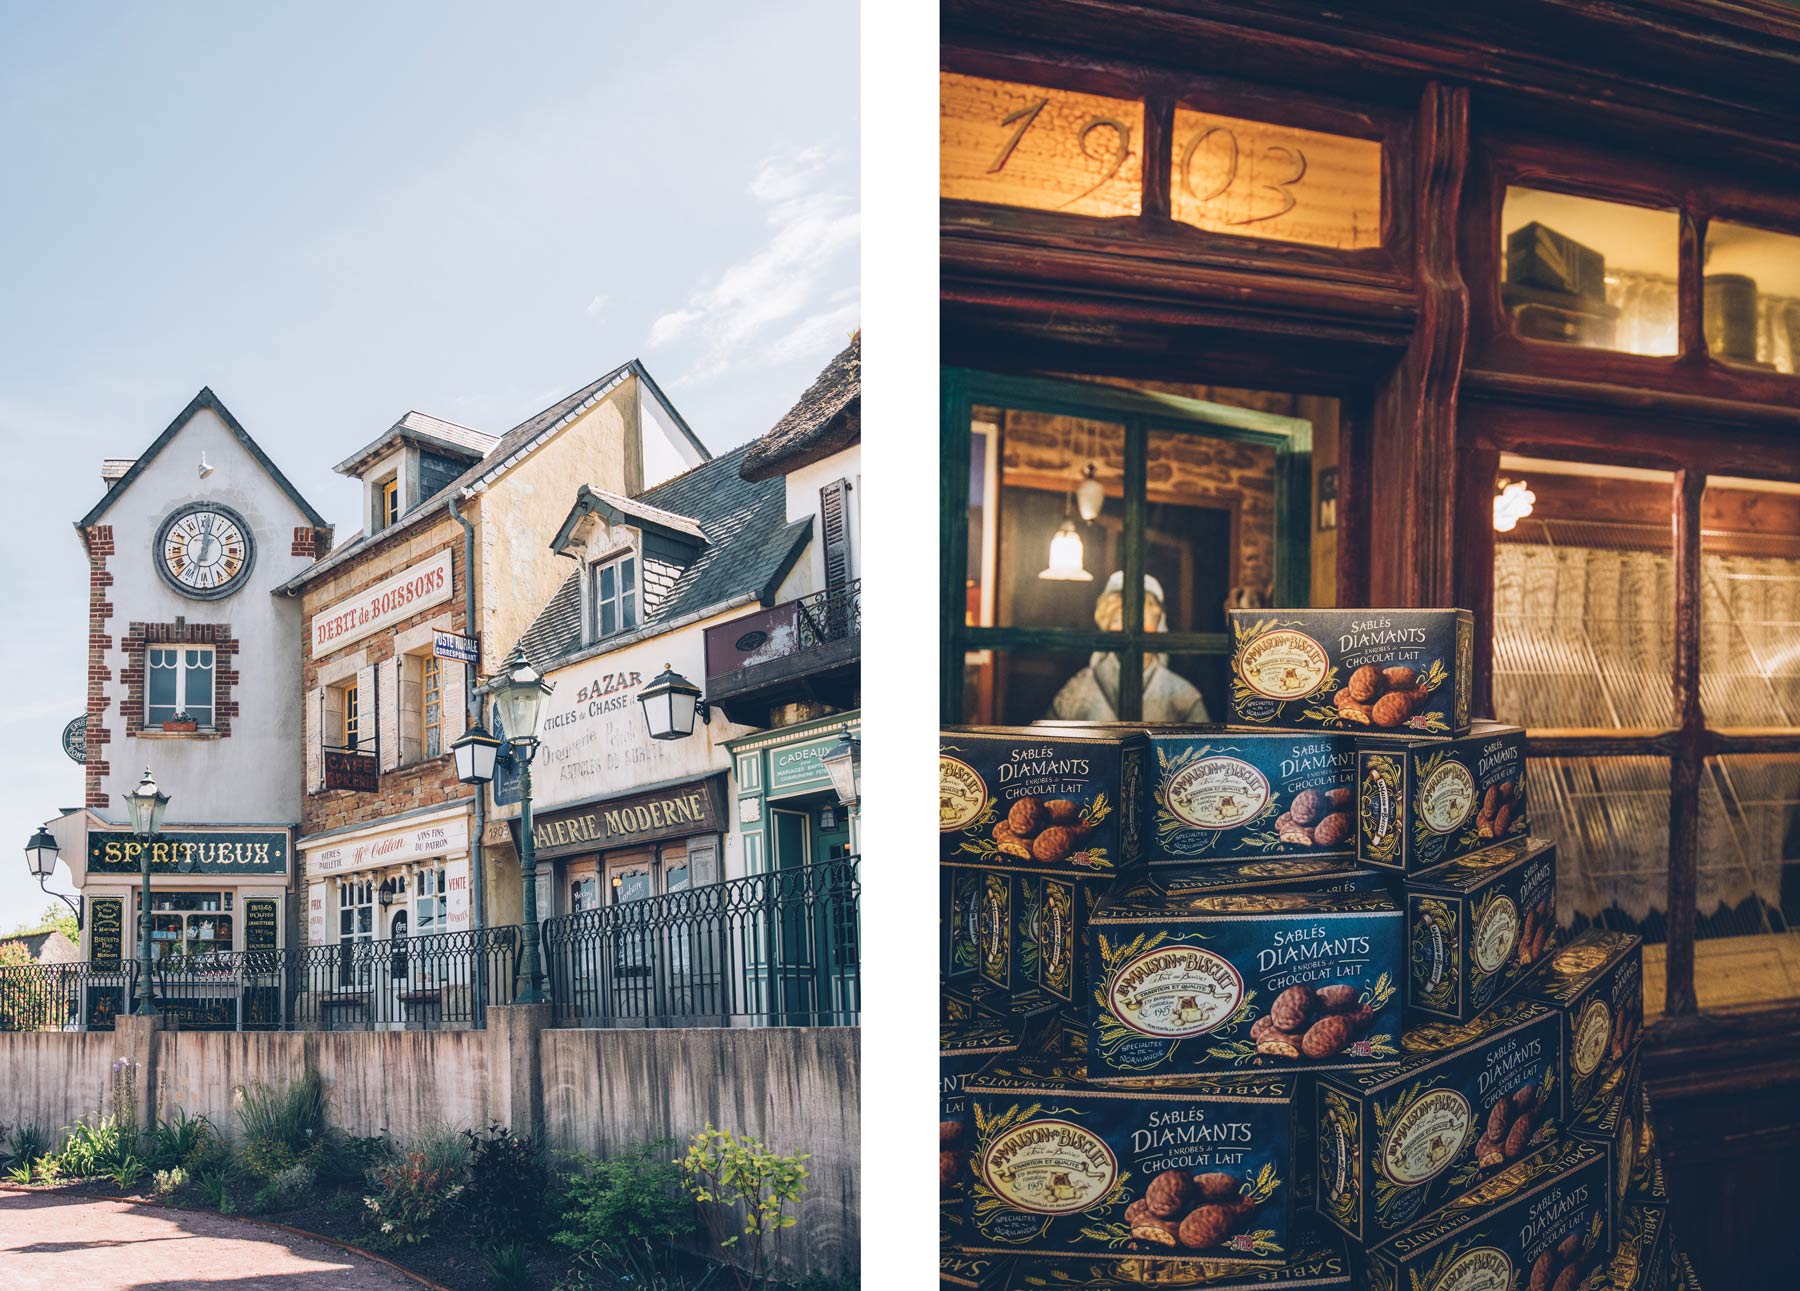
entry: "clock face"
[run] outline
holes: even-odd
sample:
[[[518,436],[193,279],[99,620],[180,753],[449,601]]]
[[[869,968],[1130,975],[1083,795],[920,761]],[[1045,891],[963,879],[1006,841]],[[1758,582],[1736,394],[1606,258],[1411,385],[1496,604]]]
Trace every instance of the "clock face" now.
[[[254,561],[254,548],[248,525],[234,511],[216,504],[200,504],[177,511],[164,522],[157,539],[157,563],[160,574],[177,590],[196,599],[215,599],[238,590]]]

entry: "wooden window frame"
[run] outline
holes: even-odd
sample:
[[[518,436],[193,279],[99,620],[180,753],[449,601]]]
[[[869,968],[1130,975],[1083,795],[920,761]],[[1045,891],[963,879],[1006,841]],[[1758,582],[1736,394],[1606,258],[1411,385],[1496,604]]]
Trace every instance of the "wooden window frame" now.
[[[589,640],[596,643],[637,630],[644,624],[642,570],[636,548],[614,553],[594,561],[588,566]],[[614,570],[615,594],[611,601],[618,607],[618,625],[610,632],[603,632],[602,602],[600,583],[602,571]],[[632,588],[628,598],[623,589],[623,571],[628,564],[631,568]],[[631,622],[626,622],[626,608],[629,603]]]
[[[419,757],[422,762],[442,755],[445,751],[442,745],[443,711],[442,664],[434,653],[428,652],[421,656],[420,666],[419,715]],[[437,749],[433,749],[434,734],[437,740]],[[436,710],[435,720],[433,716],[434,705]]]
[[[377,529],[384,530],[396,523],[400,516],[399,478],[398,474],[376,485]]]
[[[1264,445],[1275,449],[1275,599],[1279,605],[1305,605],[1310,598],[1310,433],[1256,430],[1255,421],[1307,424],[1296,419],[1234,409],[1231,423],[1221,420],[1218,406],[1176,396],[1144,393],[1114,386],[946,368],[941,375],[940,611],[944,632],[940,694],[941,719],[948,725],[962,721],[963,663],[970,650],[1111,650],[1121,657],[1119,708],[1126,713],[1142,710],[1142,657],[1148,644],[1169,654],[1228,656],[1227,633],[1153,633],[1039,626],[977,627],[965,623],[965,587],[969,539],[966,524],[972,413],[977,405],[1109,421],[1124,428],[1124,532],[1141,534],[1145,525],[1148,445],[1151,432],[1190,432]],[[1144,549],[1128,540],[1124,552],[1123,623],[1143,624]]]
[[[360,688],[356,680],[353,678],[339,687],[339,748],[359,752],[362,715],[361,708]]]

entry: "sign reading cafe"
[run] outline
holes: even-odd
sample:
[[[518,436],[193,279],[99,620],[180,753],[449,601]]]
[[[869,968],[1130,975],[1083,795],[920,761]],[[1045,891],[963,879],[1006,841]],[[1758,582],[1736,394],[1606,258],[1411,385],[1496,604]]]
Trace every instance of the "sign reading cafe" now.
[[[86,866],[88,874],[137,874],[142,870],[146,847],[152,873],[218,875],[286,875],[288,868],[288,837],[285,830],[199,832],[195,831],[171,831],[160,834],[150,844],[129,830],[93,830],[88,833]]]
[[[315,659],[339,649],[425,609],[450,600],[452,593],[451,551],[446,549],[371,587],[357,593],[315,614],[311,622],[311,653]]]

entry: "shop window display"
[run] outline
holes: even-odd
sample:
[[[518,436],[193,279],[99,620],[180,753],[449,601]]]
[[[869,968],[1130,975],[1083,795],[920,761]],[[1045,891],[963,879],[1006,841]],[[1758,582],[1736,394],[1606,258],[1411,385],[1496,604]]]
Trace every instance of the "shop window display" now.
[[[152,893],[152,954],[158,960],[171,956],[187,957],[232,950],[234,894],[227,892]]]
[[[1729,364],[1794,375],[1800,355],[1800,237],[1715,219],[1707,224],[1703,286],[1704,329],[1709,356]]]

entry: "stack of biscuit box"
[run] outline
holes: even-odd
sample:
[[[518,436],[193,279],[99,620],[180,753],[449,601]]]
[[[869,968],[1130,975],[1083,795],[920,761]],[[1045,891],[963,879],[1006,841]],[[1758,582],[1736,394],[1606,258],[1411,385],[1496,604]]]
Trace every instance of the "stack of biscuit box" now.
[[[1470,720],[1473,619],[1461,610],[1233,610],[1230,725],[1063,724],[944,729],[940,741],[941,912],[940,1269],[943,1282],[974,1288],[1367,1287],[1385,1291],[1646,1291],[1696,1285],[1668,1236],[1668,1206],[1639,1073],[1643,981],[1639,938],[1598,929],[1567,939],[1557,929],[1554,842],[1533,835],[1523,731]]]

